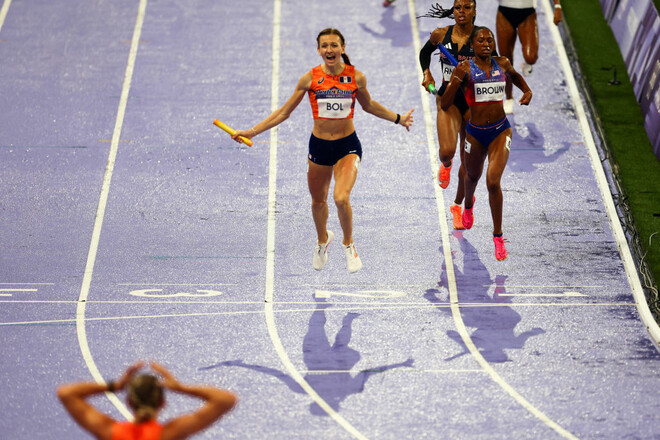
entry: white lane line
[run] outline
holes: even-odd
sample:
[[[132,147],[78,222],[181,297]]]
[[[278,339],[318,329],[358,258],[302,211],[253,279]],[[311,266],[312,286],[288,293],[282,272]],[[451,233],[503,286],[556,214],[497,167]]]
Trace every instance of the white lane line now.
[[[0,288],[0,292],[37,292],[38,290],[39,289],[35,289],[15,288]],[[12,293],[0,293],[0,296],[5,297],[9,297],[13,296]]]
[[[16,288],[0,288],[0,291],[4,291],[21,292],[34,292],[38,291],[38,289],[34,289]]]
[[[151,319],[205,316],[259,315],[268,313],[263,310],[240,310],[238,311],[203,312],[172,314],[162,314],[140,315],[107,317],[85,318],[85,322],[111,321],[141,319]],[[451,303],[433,305],[429,304],[425,305],[401,306],[345,307],[335,307],[323,311],[327,312],[362,312],[396,310],[413,310],[439,308],[449,308],[453,306]],[[6,322],[0,322],[0,326],[25,325],[54,324],[63,323],[78,323],[78,318],[68,318],[67,319]],[[623,306],[632,307],[636,307],[636,303],[599,303],[597,304],[585,303],[583,304],[567,304],[562,306],[603,307],[619,307]],[[307,313],[318,311],[317,307],[309,308],[281,309],[272,311],[273,314],[292,313]],[[505,304],[493,304],[488,306],[481,304],[469,304],[465,305],[461,304],[459,308],[480,307],[503,307],[508,306]],[[558,306],[555,304],[542,304],[526,303],[517,305],[529,307]]]
[[[346,310],[350,305],[350,310],[393,309],[447,307],[451,306],[449,302],[428,303],[412,302],[365,302],[341,301],[324,310],[329,312],[341,310]],[[518,302],[514,303],[458,303],[460,308],[470,308],[507,307],[511,308],[532,306],[555,307],[602,306],[636,306],[636,302],[578,303],[541,303]],[[87,301],[87,304],[160,304],[197,305],[201,304],[210,305],[263,305],[263,301],[254,302],[242,301],[181,301],[173,300],[169,301],[157,300],[150,301],[146,300],[137,300],[135,301]],[[59,300],[0,300],[0,303],[60,304],[70,304],[75,301]],[[317,304],[305,301],[281,301],[276,305],[304,305]],[[282,308],[274,312],[284,311]],[[315,308],[305,310],[314,310],[319,308]]]
[[[32,285],[55,285],[55,283],[32,283],[28,282],[26,283],[0,283],[0,285],[4,286],[7,285],[27,285],[25,286]]]
[[[266,278],[265,297],[265,317],[270,338],[277,353],[289,374],[322,409],[355,438],[362,439],[367,439],[342,417],[326,402],[320,396],[307,382],[297,370],[291,361],[283,346],[276,327],[273,308],[274,284],[274,278],[276,206],[277,147],[277,127],[270,130],[269,189],[268,193],[267,236]],[[280,44],[281,12],[281,0],[274,0],[273,21],[272,70],[271,93],[271,112],[278,108],[279,86]]]
[[[6,18],[12,0],[5,0],[1,9],[0,10],[0,32],[2,28]]]
[[[549,2],[542,1],[548,26],[558,53],[560,63],[564,72],[572,101],[575,108],[579,123],[585,138],[586,145],[603,201],[606,207],[613,233],[621,254],[629,283],[641,317],[648,330],[657,349],[660,350],[660,327],[650,311],[627,240],[618,216],[617,212],[604,170],[592,135],[591,128],[588,121],[571,67],[558,28],[552,23],[553,11]]]
[[[590,288],[596,289],[600,289],[611,288],[611,286],[584,285],[545,285],[547,284],[539,285],[515,285],[503,284],[502,287],[509,288],[542,288],[565,289]],[[498,287],[498,284],[483,284],[482,287]]]
[[[349,297],[372,298],[382,299],[404,297],[407,293],[400,291],[371,290],[363,290],[356,292],[345,292],[322,290],[315,290],[314,297],[323,299],[340,296]]]
[[[353,310],[410,309],[451,307],[452,303],[448,302],[430,303],[404,303],[378,302],[370,303],[345,301],[323,310],[330,312]],[[504,308],[531,307],[562,307],[566,308],[577,307],[599,307],[636,306],[636,302],[632,302],[562,303],[539,303],[535,302],[513,303],[458,303],[459,308]],[[197,305],[201,304],[212,305],[263,305],[263,301],[253,302],[191,301],[87,301],[87,303],[102,304],[162,304]],[[293,301],[289,302],[277,302],[278,306],[308,305],[312,308],[307,308],[295,310],[291,309],[272,309],[276,313],[287,311],[299,311],[304,312],[318,310],[318,306],[313,303]],[[0,303],[69,304],[75,301],[50,300],[0,300]]]
[[[188,283],[152,283],[146,282],[148,283],[118,283],[117,286],[182,286],[186,287],[195,286],[230,286],[239,285],[236,283],[214,283],[210,284]]]
[[[495,296],[506,297],[554,297],[558,298],[565,297],[587,297],[588,295],[578,292],[568,291],[563,293],[553,293],[555,294],[549,293],[496,293]]]
[[[82,354],[89,371],[97,382],[106,383],[97,367],[92,356],[88,343],[85,326],[85,308],[90,289],[95,262],[109,193],[110,185],[115,163],[129,93],[146,9],[147,0],[140,0],[123,83],[111,145],[104,176],[89,250],[86,263],[78,304],[76,322],[78,339]],[[105,393],[118,410],[129,420],[133,418],[132,414],[114,393]]]
[[[409,368],[393,369],[385,371],[381,371],[376,368],[372,370],[368,369],[362,370],[300,370],[300,374],[332,374],[339,373],[348,374],[371,373],[403,374],[426,373],[478,373],[482,374],[485,372],[481,369],[421,369]]]
[[[573,435],[548,417],[534,406],[504,380],[491,366],[482,355],[472,340],[462,318],[458,301],[458,296],[448,232],[448,227],[441,190],[434,182],[441,232],[444,257],[450,296],[451,312],[458,332],[471,354],[492,379],[496,383],[526,409],[544,423],[565,438],[575,439]],[[429,110],[427,93],[420,88],[420,93],[423,101],[429,152],[435,182],[435,171],[437,167],[435,140],[433,132],[435,118],[433,118]],[[421,49],[421,43],[419,39],[419,32],[416,20],[416,14],[415,0],[408,0],[409,14],[411,22],[415,52],[415,65],[417,65],[417,56]],[[423,81],[421,69],[417,69],[419,84]]]

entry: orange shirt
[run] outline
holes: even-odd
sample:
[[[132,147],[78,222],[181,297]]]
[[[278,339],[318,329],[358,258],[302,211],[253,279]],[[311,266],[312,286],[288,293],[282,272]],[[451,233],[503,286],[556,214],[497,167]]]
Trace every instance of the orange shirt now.
[[[139,424],[137,424],[130,422],[119,422],[114,424],[112,428],[112,440],[160,440],[161,438],[162,427],[156,420],[151,420],[147,422]]]
[[[355,67],[347,64],[340,75],[334,76],[324,73],[320,64],[312,69],[312,78],[311,87],[308,94],[313,113],[314,119],[346,119],[353,118],[355,102],[358,88],[355,77]]]

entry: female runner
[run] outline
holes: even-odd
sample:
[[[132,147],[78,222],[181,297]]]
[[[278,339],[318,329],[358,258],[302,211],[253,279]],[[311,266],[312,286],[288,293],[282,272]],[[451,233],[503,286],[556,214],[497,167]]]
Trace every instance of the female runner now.
[[[512,130],[505,114],[503,104],[506,77],[524,93],[519,104],[528,105],[532,97],[532,92],[522,76],[512,67],[511,63],[506,57],[492,56],[495,43],[493,34],[487,27],[476,27],[472,39],[475,56],[472,60],[460,62],[454,70],[441,102],[443,109],[451,106],[456,92],[462,88],[470,108],[470,119],[466,128],[467,135],[464,150],[464,163],[466,168],[465,187],[465,208],[462,218],[462,223],[466,229],[471,229],[474,220],[473,213],[474,191],[483,171],[484,162],[488,157],[488,163],[486,180],[493,226],[493,239],[495,246],[495,255],[497,260],[505,260],[508,256],[502,230],[502,217],[503,199],[501,187],[501,178],[508,159],[511,144]]]
[[[499,0],[499,4],[496,21],[497,44],[500,50],[501,55],[506,57],[513,63],[514,48],[517,36],[521,43],[524,61],[521,70],[526,77],[532,73],[533,66],[538,60],[539,41],[536,8],[536,0]],[[512,95],[512,83],[507,83],[506,90],[506,99],[504,106],[506,113],[513,113],[514,101]],[[558,25],[562,19],[562,11],[560,0],[554,0],[554,24]]]
[[[464,184],[465,168],[463,164],[463,147],[465,140],[465,125],[469,117],[469,108],[461,90],[457,91],[453,102],[447,109],[443,109],[440,104],[440,98],[443,94],[454,67],[446,55],[440,52],[440,66],[442,70],[442,84],[437,93],[436,99],[437,113],[436,124],[439,143],[439,153],[440,165],[438,173],[438,182],[441,188],[447,188],[450,181],[450,173],[457,146],[457,141],[460,135],[460,150],[461,164],[459,168],[459,178],[455,198],[450,208],[453,219],[453,228],[458,229],[464,229],[462,222],[462,205],[464,198]],[[430,68],[431,56],[438,49],[437,45],[441,43],[452,55],[458,62],[474,58],[474,52],[470,43],[470,37],[473,31],[476,14],[476,0],[455,0],[452,8],[445,9],[438,5],[431,8],[425,17],[440,18],[454,18],[456,24],[435,29],[420,52],[419,61],[424,75],[422,85],[424,89],[430,92],[436,87],[435,81]]]
[[[314,122],[309,144],[307,181],[312,200],[312,212],[317,234],[317,244],[313,257],[313,268],[320,271],[327,262],[327,250],[334,237],[332,231],[327,230],[328,211],[327,198],[333,175],[335,180],[334,200],[343,234],[343,243],[349,272],[354,273],[363,267],[353,241],[353,220],[350,202],[350,194],[355,183],[362,154],[361,144],[355,132],[353,121],[354,107],[356,99],[367,113],[403,126],[408,130],[413,122],[412,109],[403,115],[395,113],[372,99],[367,89],[366,76],[352,66],[345,52],[345,39],[337,29],[326,28],[317,35],[317,50],[324,63],[303,74],[292,95],[285,104],[249,130],[239,130],[231,137],[241,143],[240,136],[251,138],[278,125],[287,119],[307,93],[311,104]]]

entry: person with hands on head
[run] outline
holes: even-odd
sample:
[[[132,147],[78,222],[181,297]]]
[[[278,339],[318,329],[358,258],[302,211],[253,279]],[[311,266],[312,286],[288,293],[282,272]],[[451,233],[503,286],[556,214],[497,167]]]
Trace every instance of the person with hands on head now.
[[[312,216],[316,227],[317,241],[313,257],[313,268],[320,271],[326,264],[328,257],[327,250],[335,235],[326,227],[329,214],[327,199],[331,182],[334,175],[335,183],[333,196],[343,234],[343,244],[349,273],[354,273],[362,268],[362,262],[357,253],[353,239],[353,216],[350,200],[350,194],[355,183],[362,156],[362,145],[355,132],[353,121],[355,101],[359,102],[364,111],[377,117],[405,127],[408,131],[413,122],[413,109],[402,115],[390,110],[371,98],[365,75],[353,67],[345,51],[345,40],[340,31],[328,27],[317,35],[317,51],[323,62],[306,73],[300,78],[291,97],[277,110],[248,130],[238,130],[231,138],[242,143],[240,136],[251,138],[284,122],[307,94],[311,105],[314,122],[309,142],[307,179],[312,201]]]
[[[237,402],[236,395],[228,391],[209,386],[191,385],[182,384],[162,365],[153,362],[149,365],[161,378],[148,374],[136,374],[145,364],[139,363],[129,366],[120,379],[103,384],[92,382],[81,382],[58,386],[57,393],[60,400],[73,419],[84,429],[100,440],[159,440],[184,439],[208,427],[233,408]],[[127,402],[134,415],[134,421],[120,422],[99,411],[87,401],[89,397],[103,393],[122,391],[125,387],[127,391]],[[156,419],[165,402],[165,390],[200,398],[205,404],[195,412],[176,417],[161,425]]]
[[[459,63],[454,70],[441,102],[442,108],[448,108],[452,103],[454,96],[458,90],[463,90],[470,109],[470,118],[466,127],[466,140],[464,150],[464,161],[466,169],[465,186],[465,209],[461,218],[465,229],[471,229],[474,220],[473,209],[475,188],[482,174],[485,161],[488,157],[486,179],[493,225],[493,239],[495,246],[495,255],[497,260],[505,260],[508,256],[502,230],[502,220],[503,198],[501,187],[501,180],[508,158],[511,144],[512,130],[505,113],[503,103],[504,102],[506,77],[524,93],[519,104],[528,106],[532,97],[532,92],[522,76],[513,67],[511,63],[506,57],[492,56],[495,41],[492,32],[487,27],[476,27],[472,37],[472,44],[475,54],[473,59]]]

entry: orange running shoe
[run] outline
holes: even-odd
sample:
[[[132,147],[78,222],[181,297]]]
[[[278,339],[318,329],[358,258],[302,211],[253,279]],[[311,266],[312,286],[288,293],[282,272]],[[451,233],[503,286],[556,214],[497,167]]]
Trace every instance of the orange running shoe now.
[[[450,207],[450,211],[452,215],[453,219],[453,225],[454,229],[458,230],[462,230],[465,229],[462,222],[462,209],[460,205],[452,204]]]
[[[502,261],[508,259],[508,253],[505,247],[505,243],[509,242],[508,240],[503,238],[503,236],[494,236],[493,239],[495,246],[495,256],[498,261]]]
[[[444,189],[449,185],[450,179],[450,173],[452,166],[451,164],[449,168],[445,168],[441,161],[440,166],[438,173],[438,182],[440,187]]]

